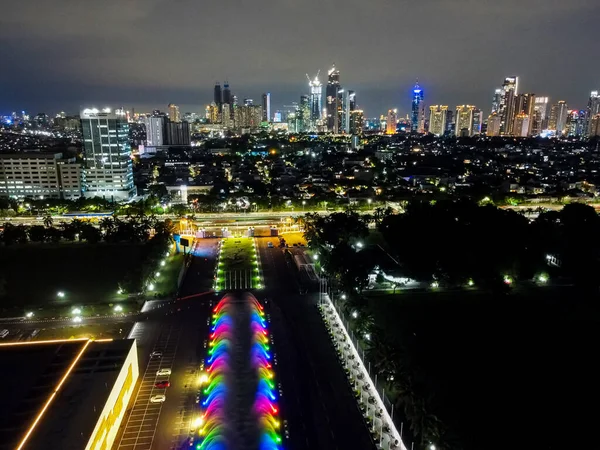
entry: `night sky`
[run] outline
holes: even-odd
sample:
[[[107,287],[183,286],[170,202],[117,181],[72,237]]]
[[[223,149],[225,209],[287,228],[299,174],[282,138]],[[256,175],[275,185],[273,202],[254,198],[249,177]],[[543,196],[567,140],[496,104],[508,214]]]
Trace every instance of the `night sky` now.
[[[326,71],[333,61],[339,69],[343,87],[356,90],[358,103],[370,118],[397,106],[401,114],[409,111],[411,87],[417,77],[425,91],[425,104],[475,104],[489,114],[493,90],[501,84],[504,76],[519,75],[519,91],[548,95],[551,101],[566,100],[570,108],[584,108],[591,90],[600,88],[599,0],[219,0],[0,0],[0,115],[25,108],[29,113],[66,111],[75,114],[82,105],[135,107],[137,112],[154,108],[165,110],[169,101],[181,105],[181,111],[201,112],[211,99],[214,82],[228,79],[233,93],[259,101],[263,91],[271,91],[273,110],[297,101],[308,89],[305,73],[313,75],[321,68],[321,80],[326,82]]]

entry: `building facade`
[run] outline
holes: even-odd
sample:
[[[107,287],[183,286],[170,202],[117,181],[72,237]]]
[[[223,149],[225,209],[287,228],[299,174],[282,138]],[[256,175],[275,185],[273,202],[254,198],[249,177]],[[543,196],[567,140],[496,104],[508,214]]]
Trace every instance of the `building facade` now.
[[[446,105],[437,105],[433,106],[430,106],[429,129],[429,132],[437,136],[441,136],[445,134],[446,130],[446,122],[447,118],[448,106]]]
[[[169,119],[170,121],[175,122],[180,122],[181,120],[179,107],[172,103],[168,105]]]
[[[424,93],[422,89],[419,85],[418,80],[413,89],[412,93],[411,116],[411,132],[418,132],[420,127],[422,112],[422,105],[424,97]]]
[[[486,136],[494,137],[495,136],[500,136],[501,122],[501,117],[499,113],[494,112],[489,117],[488,115]]]
[[[335,134],[339,133],[340,123],[339,125],[340,117],[339,110],[341,109],[340,100],[339,101],[340,96],[339,91],[341,90],[340,83],[340,72],[333,66],[328,72],[328,81],[326,89],[326,108],[327,130]]]
[[[272,120],[271,113],[271,94],[267,92],[263,94],[262,99],[262,121],[265,122],[269,122]]]
[[[85,197],[101,197],[111,201],[127,200],[135,196],[136,192],[133,180],[132,155],[129,139],[129,126],[124,113],[119,111],[111,112],[110,108],[100,111],[95,109],[84,109],[80,114],[82,126],[83,142],[84,176],[86,186]]]
[[[386,134],[391,135],[396,133],[397,125],[397,109],[390,109],[387,114],[386,125]]]
[[[318,72],[314,79],[310,79],[307,74],[307,77],[309,82],[310,94],[310,108],[311,120],[315,126],[321,120],[322,108],[322,84],[319,80],[319,74]]]
[[[28,198],[44,199],[45,198],[71,200],[76,200],[84,195],[83,165],[74,158],[64,158],[60,153],[22,152],[13,154],[0,154],[0,197],[5,197],[21,199]]]
[[[501,127],[500,131],[502,135],[511,135],[514,124],[514,118],[516,114],[516,97],[518,94],[518,77],[514,76],[506,77],[502,86],[502,95],[500,101],[499,114],[501,118]]]
[[[475,114],[476,107],[471,105],[462,105],[456,107],[456,116],[455,135],[458,137],[468,137],[473,136],[474,112]]]

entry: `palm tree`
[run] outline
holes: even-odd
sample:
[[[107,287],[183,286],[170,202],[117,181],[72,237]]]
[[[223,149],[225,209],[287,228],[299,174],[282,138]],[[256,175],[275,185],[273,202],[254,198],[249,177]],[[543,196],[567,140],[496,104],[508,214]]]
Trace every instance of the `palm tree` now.
[[[51,216],[50,215],[46,215],[43,219],[43,223],[46,228],[49,228],[53,226],[53,220]]]

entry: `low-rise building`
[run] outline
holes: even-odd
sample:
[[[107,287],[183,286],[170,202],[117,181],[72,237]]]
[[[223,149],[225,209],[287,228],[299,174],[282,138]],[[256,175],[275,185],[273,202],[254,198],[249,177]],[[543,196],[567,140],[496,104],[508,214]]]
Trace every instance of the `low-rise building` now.
[[[63,158],[62,153],[22,152],[23,153],[0,154],[0,197],[24,198],[29,197],[73,200],[83,196],[84,190],[83,169],[82,164],[77,162],[75,158]]]

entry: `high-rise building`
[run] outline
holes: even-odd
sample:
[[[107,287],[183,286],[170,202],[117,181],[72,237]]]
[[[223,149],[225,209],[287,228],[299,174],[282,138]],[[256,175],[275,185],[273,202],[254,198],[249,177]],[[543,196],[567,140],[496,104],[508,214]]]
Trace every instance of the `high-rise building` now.
[[[338,133],[349,133],[349,91],[341,88],[338,92],[338,99],[337,103],[338,109]]]
[[[169,121],[166,125],[165,141],[165,145],[190,145],[191,141],[190,136],[191,136],[189,124],[188,122],[171,122]]]
[[[364,114],[362,110],[355,109],[350,112],[350,134],[357,135],[362,134],[364,127]]]
[[[429,129],[429,132],[437,136],[441,136],[445,134],[446,130],[446,122],[448,110],[448,105],[436,105],[434,106],[430,106]]]
[[[298,111],[297,115],[298,121],[298,132],[307,132],[311,130],[312,126],[310,106],[310,97],[307,95],[302,95],[300,98],[300,102]]]
[[[487,124],[487,128],[486,135],[491,137],[496,136],[500,136],[501,117],[499,113],[495,112],[488,116]]]
[[[397,109],[390,109],[387,114],[386,127],[386,134],[392,135],[391,134],[396,134],[397,122]]]
[[[422,112],[422,104],[424,96],[424,92],[419,85],[417,80],[412,92],[411,120],[411,131],[418,132],[420,127]]]
[[[587,107],[585,123],[585,134],[590,136],[594,136],[591,132],[591,122],[592,118],[600,113],[600,97],[599,92],[596,90],[591,92]]]
[[[315,125],[316,122],[321,120],[322,108],[322,84],[319,79],[319,71],[313,80],[307,75],[309,83],[310,91],[310,103],[311,119]]]
[[[502,100],[502,96],[503,92],[502,88],[496,88],[494,94],[492,101],[492,113],[497,113],[500,111],[500,107]]]
[[[519,137],[527,137],[529,133],[529,116],[526,114],[521,112],[515,116],[515,119],[513,127],[513,135]]]
[[[518,94],[518,77],[514,76],[510,77],[506,77],[502,86],[502,96],[500,100],[499,114],[501,117],[501,134],[506,135],[511,135],[514,124],[514,119],[516,112],[515,98]]]
[[[473,113],[473,124],[472,135],[480,135],[482,131],[483,121],[483,112],[479,109],[476,108]]]
[[[542,131],[547,128],[547,106],[549,101],[548,97],[536,97],[534,107],[533,114],[530,118],[531,124],[531,135],[535,136],[539,135]]]
[[[232,115],[231,107],[229,103],[223,103],[222,108],[222,120],[221,122],[224,128],[231,128],[233,125],[233,120],[231,119]]]
[[[100,111],[96,109],[85,109],[80,114],[82,127],[84,172],[86,187],[85,197],[101,197],[112,201],[123,200],[128,200],[137,193],[133,182],[133,175],[131,155],[131,149],[129,141],[129,125],[123,112],[106,109]]]
[[[225,104],[232,105],[232,99],[230,87],[228,81],[225,81],[223,86],[222,97],[222,103]]]
[[[589,137],[596,137],[600,136],[600,114],[596,114],[590,118],[589,135]]]
[[[531,135],[531,129],[533,125],[533,121],[532,118],[534,114],[535,102],[535,94],[531,93],[526,93],[522,94],[519,94],[516,99],[516,106],[515,110],[517,115],[520,114],[525,114],[529,117],[527,122],[529,127],[527,135]],[[521,130],[520,128],[517,133],[516,131],[514,135],[520,136]]]
[[[235,128],[240,129],[244,129],[253,130],[257,129],[261,126],[263,115],[262,111],[262,107],[259,105],[248,104],[248,105],[239,106],[235,108],[234,113],[235,115],[234,120],[234,124]]]
[[[262,115],[263,113],[262,121],[265,122],[269,122],[272,120],[271,113],[271,94],[267,92],[263,94],[262,99]]]
[[[244,106],[253,106],[254,104],[253,99],[251,98],[244,98]]]
[[[178,106],[172,103],[168,105],[169,116],[169,120],[173,122],[180,122],[181,118],[180,117],[180,111]]]
[[[154,147],[157,146],[162,146],[164,142],[165,118],[160,116],[156,116],[152,115],[152,116],[142,118],[142,122],[145,126],[146,130],[146,146]]]
[[[552,105],[550,115],[548,126],[548,129],[556,131],[556,135],[563,135],[565,131],[568,113],[568,108],[566,102],[561,100],[557,103]]]
[[[219,123],[220,121],[220,117],[218,105],[217,106],[215,102],[213,102],[207,108],[208,119],[210,123],[215,124]]]
[[[450,135],[454,133],[455,125],[455,120],[454,113],[452,110],[448,110],[446,114],[446,126],[445,133]]]
[[[456,116],[455,135],[458,137],[469,137],[473,135],[474,114],[476,107],[471,105],[461,105],[456,107]]]
[[[328,72],[328,81],[326,91],[327,130],[337,134],[339,131],[340,126],[339,122],[340,120],[339,113],[341,106],[339,101],[340,81],[340,72],[333,66]]]
[[[357,105],[356,100],[356,94],[354,90],[350,90],[348,91],[349,111],[351,112],[355,110],[356,110]]]
[[[221,113],[223,100],[221,86],[219,82],[216,82],[214,89],[214,103],[217,105],[219,113]]]

